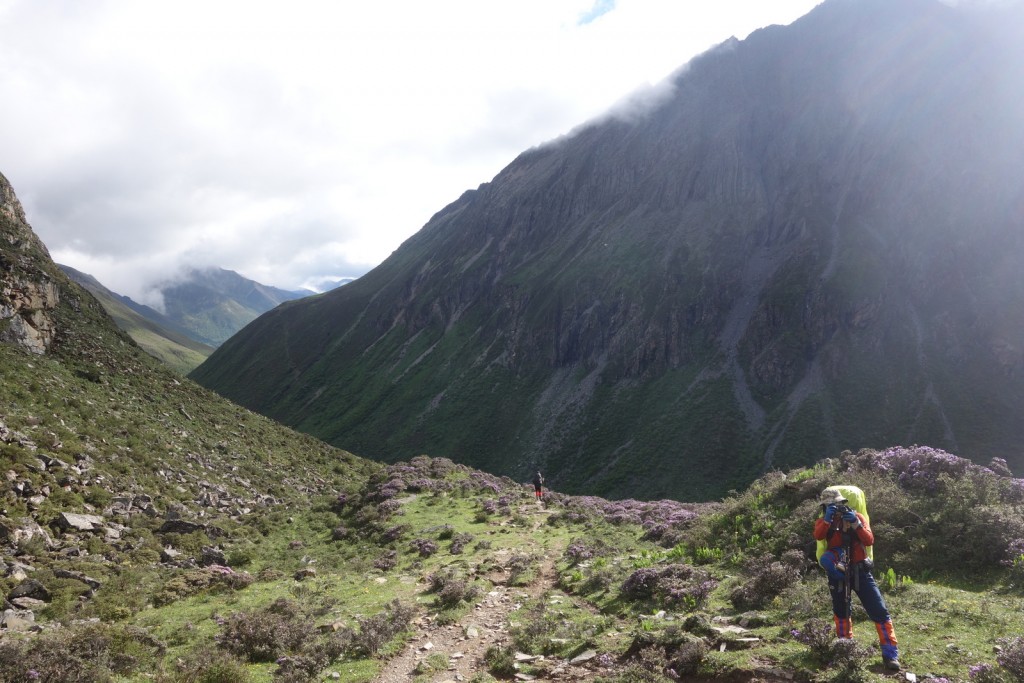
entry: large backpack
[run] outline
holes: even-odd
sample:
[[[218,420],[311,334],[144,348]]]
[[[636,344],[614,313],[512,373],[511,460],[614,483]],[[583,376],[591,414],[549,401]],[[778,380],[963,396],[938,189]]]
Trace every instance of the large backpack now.
[[[866,523],[870,528],[870,518],[868,513],[865,494],[859,487],[851,485],[833,485],[826,488],[841,492],[847,499],[847,504],[849,507],[862,515]],[[816,557],[819,562],[822,556],[828,548],[828,539],[827,538],[817,541]],[[873,546],[864,546],[866,555],[868,558],[873,560]],[[819,513],[819,518],[823,516],[823,511]]]

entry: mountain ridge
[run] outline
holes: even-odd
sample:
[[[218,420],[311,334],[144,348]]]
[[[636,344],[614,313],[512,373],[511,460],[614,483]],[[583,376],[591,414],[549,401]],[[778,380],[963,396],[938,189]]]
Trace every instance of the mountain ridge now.
[[[286,305],[254,322],[191,374],[203,384],[303,431],[381,459],[436,452],[491,471],[520,476],[539,465],[565,490],[656,498],[722,494],[768,469],[809,463],[824,453],[890,443],[927,443],[978,458],[1005,457],[1016,470],[1024,466],[1014,414],[1024,407],[1024,321],[1002,313],[1023,295],[1012,257],[1021,241],[1013,176],[1024,142],[1008,111],[1021,112],[1019,44],[993,29],[1000,15],[968,15],[931,0],[859,3],[831,0],[788,27],[772,27],[703,54],[677,73],[672,98],[629,120],[607,117],[553,143],[524,152],[494,178],[441,210],[383,264],[346,288],[313,301]]]

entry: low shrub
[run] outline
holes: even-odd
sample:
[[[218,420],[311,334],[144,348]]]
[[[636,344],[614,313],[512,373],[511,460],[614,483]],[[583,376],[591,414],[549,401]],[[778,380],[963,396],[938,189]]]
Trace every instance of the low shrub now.
[[[533,568],[537,559],[536,557],[525,554],[515,554],[510,557],[505,566],[505,568],[508,573],[507,585],[511,586],[520,585],[525,585],[525,580]]]
[[[791,635],[798,641],[808,646],[814,659],[820,664],[834,671],[832,680],[838,683],[857,683],[866,679],[864,664],[873,655],[871,650],[852,639],[838,639],[834,637],[832,625],[822,619],[816,618],[807,621],[802,628],[792,630]]]
[[[510,648],[504,648],[497,646],[491,646],[486,651],[484,657],[484,662],[489,672],[495,676],[503,678],[510,678],[516,674],[517,670],[515,664],[514,651]]]
[[[631,601],[638,601],[650,599],[654,597],[658,588],[659,574],[658,570],[651,567],[647,567],[636,570],[625,580],[620,589],[622,597]]]
[[[177,660],[174,683],[249,683],[251,679],[245,664],[241,660],[222,650],[212,649],[204,649],[193,653],[188,658],[181,658]]]
[[[437,544],[431,540],[421,538],[411,542],[411,548],[424,558],[429,557],[438,551]]]
[[[130,677],[137,672],[151,670],[160,656],[165,653],[165,646],[143,629],[93,623],[45,633],[27,641],[5,640],[0,642],[0,680],[10,683],[38,683],[42,681],[74,681],[84,683],[105,683],[116,676]]]
[[[394,568],[398,563],[398,556],[396,551],[392,550],[380,556],[374,560],[373,565],[376,568],[384,571],[388,571]]]
[[[682,643],[670,654],[668,666],[678,676],[696,674],[700,666],[710,649],[706,642],[702,639],[692,639]]]
[[[791,564],[765,556],[746,561],[745,566],[747,576],[742,583],[730,592],[729,600],[739,610],[758,609],[767,605],[776,597],[800,580],[800,571]]]
[[[300,653],[294,655],[282,657],[277,660],[278,669],[274,671],[275,681],[282,683],[309,683],[320,680],[319,673],[332,662],[339,658],[350,646],[352,639],[352,630],[345,629],[334,633],[324,639],[313,642]]]
[[[717,582],[704,570],[680,563],[675,563],[660,569],[649,567],[637,569],[623,582],[620,591],[623,598],[630,601],[655,601],[665,606],[679,609],[694,610],[704,605],[711,593],[718,586]]]
[[[451,609],[465,602],[472,602],[479,594],[479,590],[472,583],[452,569],[450,568],[431,574],[428,578],[431,592],[435,593],[436,605],[442,609]]]
[[[373,656],[396,636],[406,630],[415,612],[414,608],[395,599],[384,611],[370,617],[358,620],[359,629],[353,637],[351,649],[357,655]]]
[[[997,656],[996,659],[999,665],[1015,677],[1019,682],[1024,683],[1024,637],[1019,637],[1001,642],[1002,650]]]
[[[612,681],[616,683],[669,683],[673,680],[667,676],[669,663],[662,648],[658,647],[649,647],[639,651]]]
[[[155,606],[163,606],[185,598],[205,592],[230,591],[242,590],[252,584],[255,579],[249,574],[245,572],[237,572],[227,567],[216,565],[200,569],[190,570],[176,576],[167,581],[154,597]]]
[[[271,662],[290,653],[301,651],[306,643],[315,639],[316,633],[313,623],[301,611],[297,604],[282,597],[263,610],[235,613],[223,621],[217,641],[222,648],[247,661],[255,663]]]
[[[464,550],[465,546],[469,544],[475,537],[469,533],[456,533],[451,540],[450,552],[453,554],[461,554]]]

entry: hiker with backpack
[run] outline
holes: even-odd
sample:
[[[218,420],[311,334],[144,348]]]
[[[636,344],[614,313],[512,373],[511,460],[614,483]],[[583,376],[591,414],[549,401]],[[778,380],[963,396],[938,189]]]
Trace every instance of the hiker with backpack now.
[[[539,502],[543,502],[543,493],[542,488],[544,480],[539,470],[538,472],[537,470],[532,481],[535,489],[535,497]]]
[[[856,593],[869,617],[874,622],[878,636],[885,668],[895,671],[900,671],[898,644],[888,609],[872,574],[874,534],[871,530],[864,493],[856,486],[829,486],[821,494],[821,512],[814,525],[814,537],[818,544],[818,563],[826,570],[832,601],[837,638],[853,638],[852,621],[852,593]]]

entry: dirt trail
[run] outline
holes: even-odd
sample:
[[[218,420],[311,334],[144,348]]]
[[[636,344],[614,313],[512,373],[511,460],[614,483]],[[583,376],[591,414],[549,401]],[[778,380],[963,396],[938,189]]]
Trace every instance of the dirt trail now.
[[[458,623],[440,626],[425,616],[414,622],[415,633],[401,653],[390,660],[375,679],[375,683],[397,683],[415,680],[419,683],[440,683],[469,681],[475,674],[488,671],[483,656],[491,646],[508,646],[510,642],[508,616],[526,601],[540,595],[554,587],[557,577],[555,564],[564,549],[554,542],[542,542],[536,550],[541,556],[537,578],[527,587],[512,587],[505,585],[499,575],[490,576],[491,588],[478,599],[474,606]],[[591,672],[559,662],[552,666],[550,678],[538,676],[535,680],[587,680]],[[435,652],[441,654],[448,659],[448,669],[424,674],[417,674],[417,667]],[[544,522],[549,511],[531,506],[522,509],[523,513],[533,518],[535,532]]]

